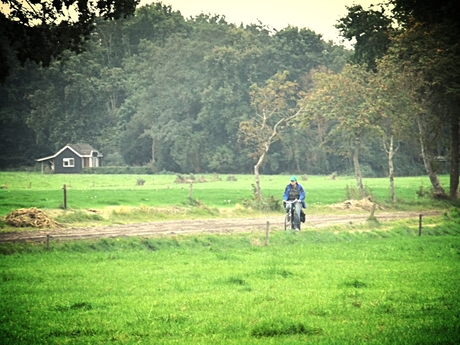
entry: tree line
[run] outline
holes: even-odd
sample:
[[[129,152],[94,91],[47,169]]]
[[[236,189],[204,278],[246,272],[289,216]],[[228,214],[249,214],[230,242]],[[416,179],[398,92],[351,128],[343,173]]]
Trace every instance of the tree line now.
[[[1,86],[0,121],[3,129],[0,141],[0,169],[33,164],[33,159],[52,154],[69,142],[88,142],[105,154],[105,164],[148,166],[155,172],[202,173],[254,173],[355,174],[358,188],[363,191],[361,176],[401,176],[428,173],[437,194],[443,195],[444,191],[437,180],[437,173],[451,172],[451,196],[456,195],[455,166],[458,172],[458,26],[454,1],[390,0],[383,4],[366,10],[357,4],[348,8],[348,14],[336,24],[345,39],[355,40],[354,51],[325,40],[310,29],[287,26],[278,32],[261,23],[243,26],[228,23],[224,16],[201,14],[187,19],[172,8],[159,2],[138,8],[124,17],[118,13],[107,20],[99,16],[92,18],[91,29],[79,34],[83,44],[74,49],[68,45],[43,64],[32,49],[30,58],[21,60],[5,29],[1,30],[0,41],[8,70]],[[6,28],[12,19],[1,16],[2,27]]]

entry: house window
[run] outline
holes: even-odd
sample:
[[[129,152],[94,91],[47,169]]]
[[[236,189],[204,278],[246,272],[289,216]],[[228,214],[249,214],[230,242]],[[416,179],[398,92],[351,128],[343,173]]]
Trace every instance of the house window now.
[[[74,167],[74,158],[63,158],[63,167]]]

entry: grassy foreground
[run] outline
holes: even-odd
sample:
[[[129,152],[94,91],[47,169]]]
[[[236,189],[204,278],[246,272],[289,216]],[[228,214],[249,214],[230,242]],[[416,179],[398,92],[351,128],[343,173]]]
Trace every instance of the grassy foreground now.
[[[3,344],[364,344],[458,344],[460,340],[460,215],[454,214],[442,225],[427,229],[422,237],[416,236],[416,231],[402,226],[385,231],[366,229],[352,232],[338,229],[300,232],[276,232],[271,235],[269,247],[262,245],[264,239],[256,234],[233,236],[190,236],[170,238],[125,238],[94,241],[54,242],[48,252],[43,245],[21,244],[1,244],[0,249],[0,338]]]
[[[385,224],[371,221],[368,225],[297,232],[272,231],[269,246],[264,246],[264,234],[182,236],[159,238],[126,238],[63,242],[53,241],[48,252],[43,244],[0,244],[0,344],[325,344],[458,344],[460,340],[460,211],[452,208],[442,216],[424,219],[423,236],[418,237],[416,219]],[[243,198],[251,198],[253,176],[236,176],[237,181],[227,181],[225,177],[205,176],[206,182],[193,183],[193,191],[188,184],[176,184],[172,175],[148,176],[47,175],[14,173],[0,173],[0,181],[9,187],[0,191],[0,216],[15,208],[38,207],[48,212],[61,212],[56,217],[74,224],[82,221],[119,222],[187,217],[223,217],[229,214],[254,212],[239,206]],[[425,178],[397,179],[398,204],[390,205],[388,201],[388,182],[384,179],[370,179],[364,181],[379,204],[388,205],[394,210],[417,210],[448,207],[416,193],[429,185]],[[346,200],[347,187],[355,185],[352,178],[330,179],[314,176],[300,182],[307,188],[308,213],[325,212],[329,205]],[[265,194],[280,197],[289,176],[262,176],[262,184]],[[69,210],[60,210],[63,183],[68,186]],[[189,197],[191,190],[195,199],[201,200],[200,206],[191,206]],[[95,218],[85,220],[87,208],[95,208]],[[145,185],[136,185],[137,178],[145,179]]]

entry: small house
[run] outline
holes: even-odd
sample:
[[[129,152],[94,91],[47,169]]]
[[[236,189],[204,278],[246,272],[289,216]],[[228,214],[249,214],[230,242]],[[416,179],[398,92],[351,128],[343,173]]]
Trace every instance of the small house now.
[[[102,165],[102,155],[89,144],[80,143],[78,144],[68,144],[61,149],[55,154],[51,156],[38,159],[35,160],[42,163],[42,172],[45,164],[47,162],[54,173],[80,173],[83,168],[94,167],[98,167]]]

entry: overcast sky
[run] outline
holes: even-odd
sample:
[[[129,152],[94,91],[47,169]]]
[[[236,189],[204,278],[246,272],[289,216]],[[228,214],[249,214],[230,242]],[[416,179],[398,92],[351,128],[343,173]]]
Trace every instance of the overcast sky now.
[[[239,25],[240,23],[247,24],[262,22],[263,24],[279,30],[288,26],[288,25],[311,29],[316,33],[321,35],[326,41],[331,40],[340,44],[339,32],[334,26],[339,18],[344,17],[347,13],[346,6],[351,6],[354,4],[361,4],[363,8],[368,9],[369,5],[381,2],[381,0],[162,0],[163,5],[170,5],[174,11],[180,11],[184,17],[196,16],[201,13],[225,15],[227,22]],[[141,5],[159,1],[145,0],[141,0]]]

